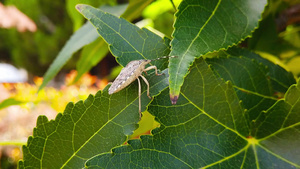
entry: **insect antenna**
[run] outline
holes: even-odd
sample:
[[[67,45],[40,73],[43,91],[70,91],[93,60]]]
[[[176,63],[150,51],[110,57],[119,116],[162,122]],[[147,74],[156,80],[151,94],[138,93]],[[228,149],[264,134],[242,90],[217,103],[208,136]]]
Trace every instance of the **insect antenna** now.
[[[153,61],[167,58],[176,58],[178,56],[162,56],[164,57],[160,57],[155,59],[150,60]]]

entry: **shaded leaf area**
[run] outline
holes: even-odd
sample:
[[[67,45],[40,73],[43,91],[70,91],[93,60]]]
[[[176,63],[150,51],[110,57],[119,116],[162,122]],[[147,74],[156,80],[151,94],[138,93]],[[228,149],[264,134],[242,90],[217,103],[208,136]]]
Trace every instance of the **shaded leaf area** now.
[[[112,95],[108,95],[108,87],[105,88],[103,92],[98,92],[95,96],[90,95],[88,99],[75,104],[69,103],[64,112],[57,115],[56,119],[50,121],[44,116],[38,117],[37,126],[34,130],[33,136],[29,137],[27,145],[23,147],[23,159],[19,164],[19,168],[83,168],[86,160],[99,153],[109,152],[114,147],[123,144],[138,126],[139,116],[138,109],[138,88],[137,81],[136,81],[128,87],[117,93]],[[150,84],[150,91],[151,96],[155,96],[168,86],[168,75],[166,69],[161,76],[152,75],[146,76]],[[147,97],[146,90],[146,85],[142,85],[142,110],[144,111],[151,100]]]
[[[279,98],[277,96],[278,92],[282,92],[282,97],[287,90],[289,86],[296,83],[296,82],[292,74],[281,67],[267,60],[260,57],[260,56],[245,49],[232,48],[227,51],[218,53],[219,58],[207,59],[205,60],[211,65],[214,70],[219,76],[225,80],[230,80],[235,88],[239,99],[243,101],[243,106],[247,109],[247,113],[249,118],[249,122],[256,119],[262,111],[269,109]]]
[[[248,127],[247,117],[246,113],[242,107],[233,87],[229,81],[225,82],[213,72],[205,61],[198,59],[192,67],[182,87],[181,93],[177,105],[171,105],[168,100],[168,91],[164,90],[149,106],[149,112],[154,115],[161,126],[152,131],[152,136],[143,136],[138,140],[130,140],[128,145],[115,148],[112,153],[108,153],[100,154],[87,161],[86,166],[88,168],[199,168],[298,168],[300,164],[296,159],[299,159],[299,126],[300,116],[297,117],[293,116],[296,123],[291,124],[276,131],[272,129],[271,125],[276,125],[283,116],[272,116],[275,120],[258,120],[262,127],[258,128],[257,133],[263,133],[267,130],[272,133],[264,136],[257,139],[248,135],[252,131]],[[286,94],[288,100],[290,94],[295,87],[299,92],[299,87],[292,86]],[[297,93],[293,100],[299,100],[300,94]],[[288,146],[292,146],[288,148],[291,152],[286,154],[285,149]],[[280,114],[279,109],[273,110]],[[280,106],[278,101],[274,106]],[[300,106],[293,106],[295,110]],[[285,99],[280,101],[287,103]]]
[[[212,0],[208,1],[204,0],[184,0],[180,5],[176,14],[176,21],[174,25],[173,39],[171,43],[171,51],[170,55],[174,55],[179,57],[179,59],[171,60],[169,65],[170,83],[170,96],[176,100],[175,96],[179,95],[180,89],[184,82],[184,78],[188,73],[189,68],[195,59],[209,52],[217,51],[222,48],[226,48],[236,44],[251,34],[252,31],[258,26],[258,22],[264,9],[264,7],[267,3],[267,0]]]
[[[73,54],[86,45],[87,45],[93,42],[99,37],[97,32],[94,28],[90,23],[86,23],[72,35],[60,52],[56,58],[50,66],[46,73],[45,73],[43,82],[39,89],[40,90],[46,86],[49,81],[55,77],[55,76],[67,62],[72,56]],[[116,7],[102,6],[101,8],[106,11],[111,11],[115,13],[116,15],[121,13],[119,12],[121,11],[125,11],[126,6],[128,5],[121,5]],[[89,70],[93,65],[89,65],[87,66],[82,68],[79,73],[80,74],[82,75],[85,71]],[[90,61],[82,57],[81,62],[86,61]],[[104,56],[99,56],[98,59],[100,59]],[[106,43],[102,45],[106,46]],[[78,80],[78,76],[76,80]]]
[[[80,4],[75,7],[96,27],[98,32],[105,41],[109,44],[109,48],[112,54],[116,57],[118,62],[124,67],[132,60],[147,59],[154,59],[159,57],[164,56],[169,54],[169,39],[165,38],[164,39],[145,28],[140,29],[140,28],[122,18],[119,18],[103,11],[92,7],[87,5]],[[164,70],[168,64],[167,59],[165,59],[165,62],[156,61],[149,63],[157,66],[160,70]]]

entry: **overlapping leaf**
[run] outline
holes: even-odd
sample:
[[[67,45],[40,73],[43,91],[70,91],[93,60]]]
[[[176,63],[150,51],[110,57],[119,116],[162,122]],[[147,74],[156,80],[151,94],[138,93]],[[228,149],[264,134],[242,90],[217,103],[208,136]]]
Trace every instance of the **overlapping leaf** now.
[[[112,148],[125,142],[127,138],[137,127],[137,122],[139,121],[138,104],[138,87],[136,82],[127,88],[113,95],[108,95],[108,87],[105,88],[103,92],[99,92],[94,96],[90,95],[88,99],[83,102],[81,101],[75,104],[70,103],[66,108],[63,114],[59,114],[55,120],[48,121],[45,116],[40,116],[37,122],[37,126],[34,130],[33,136],[29,137],[27,145],[23,146],[24,158],[20,163],[20,168],[82,168],[86,160],[99,153],[109,152]],[[168,86],[167,70],[164,75],[160,76],[155,75],[147,77],[151,86],[150,91],[151,96],[157,95],[162,90]],[[142,102],[142,110],[144,111],[146,106],[151,101],[146,94],[146,85],[143,85]]]
[[[233,87],[230,82],[226,83],[215,74],[201,58],[192,67],[190,72],[185,81],[177,104],[173,106],[168,102],[168,91],[166,90],[151,103],[149,110],[161,124],[160,128],[156,129],[152,132],[153,136],[142,136],[140,140],[130,140],[128,145],[113,149],[113,153],[105,153],[94,157],[86,163],[88,168],[141,168],[145,167],[152,168],[295,168],[300,167],[299,155],[300,118],[299,114],[300,108],[300,85],[295,85],[290,88],[286,95],[285,99],[276,102],[274,106],[260,115],[256,122],[258,127],[255,135],[250,135],[252,129],[248,129],[247,115],[241,106],[238,98]],[[257,74],[264,74],[264,71],[258,70]],[[248,61],[240,64],[249,64]],[[282,103],[287,105],[282,107]]]
[[[188,72],[190,66],[196,58],[201,56],[209,52],[215,51],[236,44],[251,34],[255,27],[257,27],[260,16],[263,11],[264,7],[267,3],[267,0],[212,0],[208,1],[204,0],[184,0],[180,5],[176,14],[176,21],[174,27],[175,29],[173,33],[174,38],[171,43],[172,48],[170,55],[174,55],[179,57],[179,59],[171,60],[169,64],[170,84],[170,96],[173,103],[176,103],[177,98],[184,81],[184,78]]]

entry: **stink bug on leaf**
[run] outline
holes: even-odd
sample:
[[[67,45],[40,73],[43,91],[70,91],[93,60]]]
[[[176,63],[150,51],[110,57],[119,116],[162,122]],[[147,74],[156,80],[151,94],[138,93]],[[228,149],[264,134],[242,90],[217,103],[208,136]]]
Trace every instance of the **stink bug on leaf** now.
[[[155,69],[155,74],[158,75],[163,75],[157,73],[157,67],[155,66],[150,66],[146,68],[144,67],[152,61],[157,60],[164,58],[172,58],[176,56],[165,56],[163,57],[151,60],[144,60],[146,59],[139,60],[135,60],[130,62],[122,69],[120,73],[111,85],[109,89],[108,88],[108,92],[110,95],[117,92],[121,90],[130,84],[136,79],[138,80],[138,87],[139,107],[139,114],[141,119],[141,84],[139,78],[140,77],[142,78],[147,85],[147,96],[151,99],[149,88],[149,84],[147,80],[142,74],[142,72],[148,73],[146,72],[152,69]]]

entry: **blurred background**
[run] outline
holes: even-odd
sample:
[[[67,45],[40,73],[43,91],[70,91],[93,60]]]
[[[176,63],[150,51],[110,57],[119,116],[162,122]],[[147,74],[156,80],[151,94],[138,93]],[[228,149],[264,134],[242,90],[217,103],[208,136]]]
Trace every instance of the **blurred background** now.
[[[17,161],[22,157],[22,145],[26,144],[27,138],[31,135],[38,116],[45,115],[50,119],[54,119],[57,113],[62,112],[68,103],[86,99],[89,94],[93,94],[102,89],[117,76],[121,68],[110,53],[107,46],[95,31],[75,9],[75,5],[80,3],[88,4],[124,18],[140,27],[145,27],[162,36],[171,37],[173,29],[174,15],[181,0],[69,0],[63,1],[41,0],[29,0],[25,1],[15,0],[0,0],[0,168],[16,168]],[[244,40],[240,45],[257,53],[290,71],[298,78],[300,71],[300,0],[270,0],[258,29],[254,31],[253,36]],[[150,115],[146,114],[141,122],[141,126],[146,123],[152,124],[153,128],[158,125]],[[151,129],[140,127],[132,137],[135,137]],[[55,62],[56,58],[65,58],[63,63]],[[86,30],[90,30],[92,38],[87,38]],[[50,64],[58,70],[51,70]],[[44,79],[48,79],[47,83],[42,84]]]

